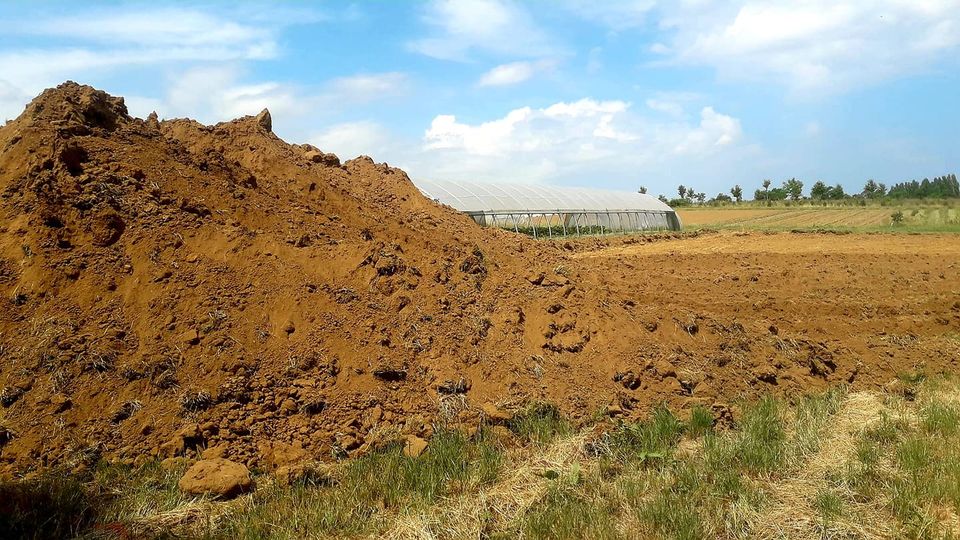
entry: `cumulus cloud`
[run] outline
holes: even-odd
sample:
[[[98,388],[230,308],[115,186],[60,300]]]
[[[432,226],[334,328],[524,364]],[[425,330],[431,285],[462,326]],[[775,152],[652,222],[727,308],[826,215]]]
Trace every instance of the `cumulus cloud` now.
[[[538,27],[523,6],[508,0],[434,0],[427,5],[422,15],[422,20],[431,30],[426,37],[409,42],[408,47],[413,51],[438,59],[463,61],[469,59],[470,54],[477,52],[526,57],[547,56],[556,50],[544,31]]]
[[[604,101],[585,98],[574,102],[559,102],[543,108],[523,107],[509,111],[502,117],[475,124],[461,122],[453,115],[437,115],[424,133],[422,151],[412,164],[414,173],[424,176],[480,180],[541,181],[566,177],[579,178],[602,171],[634,171],[651,165],[684,160],[703,160],[734,146],[743,138],[739,119],[717,112],[710,106],[702,108],[698,124],[691,124],[677,120],[664,123],[650,120],[631,111],[630,103],[617,100]]]
[[[675,63],[714,66],[723,78],[783,82],[798,97],[841,92],[924,70],[936,62],[956,54],[960,41],[960,0],[929,0],[921,2],[904,2],[900,0],[881,0],[874,2],[815,0],[804,2],[773,2],[748,0],[733,9],[725,6],[699,9],[697,18],[680,6],[661,22],[675,35],[670,48]]]
[[[785,85],[795,97],[816,96],[842,92],[921,72],[942,61],[955,61],[960,44],[960,0],[880,0],[869,2],[857,0],[736,0],[729,2],[626,0],[599,2],[568,0],[564,5],[584,19],[604,24],[613,31],[640,28],[654,31],[654,40],[644,48],[658,58],[657,64],[704,66],[712,67],[725,80],[764,82]]]

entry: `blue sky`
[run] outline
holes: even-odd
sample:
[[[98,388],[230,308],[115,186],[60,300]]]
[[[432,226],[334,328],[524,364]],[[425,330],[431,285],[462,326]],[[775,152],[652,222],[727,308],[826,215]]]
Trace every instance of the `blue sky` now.
[[[504,0],[443,0],[420,2],[306,2],[273,4],[137,2],[3,2],[0,15],[8,24],[0,40],[0,119],[16,117],[29,99],[47,87],[71,78],[125,97],[132,114],[143,117],[154,109],[164,118],[188,116],[209,124],[270,108],[276,133],[289,142],[310,142],[345,159],[361,154],[405,168],[413,177],[578,185],[632,190],[643,184],[653,193],[674,194],[679,183],[713,195],[739,182],[751,194],[764,177],[778,182],[795,175],[809,186],[817,179],[858,191],[867,177],[890,183],[960,170],[960,0],[898,0],[852,1],[564,0],[519,2]]]

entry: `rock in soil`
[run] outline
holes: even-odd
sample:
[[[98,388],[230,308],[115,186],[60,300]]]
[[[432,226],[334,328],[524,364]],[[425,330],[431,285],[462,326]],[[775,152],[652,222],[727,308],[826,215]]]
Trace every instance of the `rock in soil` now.
[[[221,458],[197,461],[190,467],[179,481],[179,488],[185,493],[193,495],[208,495],[222,499],[228,499],[250,491],[255,487],[247,467],[242,464]]]

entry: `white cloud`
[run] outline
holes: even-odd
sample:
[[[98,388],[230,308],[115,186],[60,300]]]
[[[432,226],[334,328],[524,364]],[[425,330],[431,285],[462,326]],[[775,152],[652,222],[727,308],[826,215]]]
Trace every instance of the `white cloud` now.
[[[317,122],[329,122],[331,117],[346,110],[346,106],[366,103],[399,95],[406,90],[407,76],[400,72],[367,73],[333,79],[317,87],[305,87],[278,81],[246,82],[246,69],[236,63],[216,66],[203,66],[170,73],[165,94],[155,98],[136,97],[128,103],[131,114],[142,116],[155,109],[162,118],[188,117],[210,124],[257,113],[267,107],[274,119],[274,128],[280,135],[289,135],[292,140],[301,140],[315,132]]]
[[[183,116],[193,118],[205,123],[212,123],[257,113],[264,108],[269,108],[279,127],[282,118],[295,116],[301,99],[295,88],[275,82],[248,84],[241,82],[243,72],[240,68],[231,66],[195,68],[172,76],[166,95],[160,100],[158,113],[163,117]]]
[[[735,0],[724,2],[689,0],[671,2],[648,0],[612,0],[608,1],[566,0],[565,7],[585,20],[600,23],[615,32],[633,28],[643,28],[655,31],[653,42],[644,47],[648,52],[663,58],[667,64],[713,67],[724,80],[767,82],[786,86],[795,97],[815,97],[843,92],[924,71],[942,61],[955,62],[960,48],[960,0]]]
[[[358,121],[337,124],[330,126],[325,130],[310,137],[309,142],[326,152],[334,152],[343,160],[351,159],[360,155],[374,156],[379,160],[385,159],[385,154],[391,154],[390,149],[392,138],[384,127],[372,121]]]
[[[675,154],[686,155],[708,153],[716,148],[730,145],[741,137],[742,132],[739,120],[729,116],[718,113],[710,106],[702,108],[700,125],[686,133],[684,138],[674,148]]]
[[[875,2],[812,0],[801,2],[747,0],[733,4],[698,5],[694,10],[684,3],[664,6],[660,26],[673,36],[669,46],[657,51],[669,55],[673,64],[713,66],[723,78],[785,84],[797,98],[836,93],[923,71],[940,60],[955,57],[960,41],[960,0],[927,0],[920,2],[897,0],[879,0]]]
[[[547,36],[535,23],[522,6],[508,0],[434,0],[428,4],[421,19],[432,29],[428,36],[408,43],[408,48],[430,57],[447,60],[467,60],[471,52],[481,52],[524,57],[546,56],[555,51]]]
[[[227,15],[214,15],[201,9],[187,7],[149,8],[118,8],[107,10],[83,10],[68,16],[24,21],[8,29],[8,35],[42,37],[53,45],[0,50],[0,88],[6,88],[0,95],[0,114],[20,113],[24,103],[23,96],[34,96],[43,89],[57,84],[68,78],[93,80],[121,69],[161,65],[179,65],[204,62],[229,62],[270,59],[278,55],[277,35],[283,27],[315,20],[319,17],[303,10],[267,9],[260,11],[241,10],[244,22]]]
[[[566,178],[588,180],[594,175],[621,175],[669,163],[691,163],[702,162],[737,145],[742,138],[742,130],[738,119],[719,113],[710,107],[703,107],[697,125],[680,121],[656,122],[631,112],[630,104],[623,101],[602,101],[587,98],[572,102],[561,102],[543,108],[523,107],[509,111],[503,117],[476,124],[461,123],[454,115],[437,115],[424,133],[422,152],[411,157],[409,165],[413,174],[425,177],[456,179],[528,181],[553,181]]]
[[[531,78],[536,71],[536,65],[531,62],[514,62],[497,66],[482,75],[478,84],[481,86],[507,86],[517,84],[525,81]]]

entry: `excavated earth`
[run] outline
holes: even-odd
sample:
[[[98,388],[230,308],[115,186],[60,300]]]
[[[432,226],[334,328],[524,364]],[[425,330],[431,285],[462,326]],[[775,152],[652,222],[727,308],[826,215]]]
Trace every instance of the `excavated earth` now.
[[[960,346],[960,240],[950,236],[853,236],[714,233],[540,242],[508,232],[480,228],[465,216],[422,197],[404,172],[364,157],[345,162],[308,145],[289,145],[273,134],[268,112],[209,127],[190,121],[130,118],[122,99],[70,82],[37,96],[21,116],[0,130],[0,476],[13,476],[52,466],[81,467],[100,457],[134,463],[156,457],[197,456],[204,450],[252,466],[268,466],[279,452],[322,461],[356,455],[410,435],[428,440],[435,426],[444,423],[470,429],[533,401],[552,401],[573,417],[642,417],[658,402],[681,410],[699,403],[714,409],[718,418],[736,421],[736,401],[770,392],[792,397],[841,383],[864,387],[888,384],[902,371],[956,372]]]

